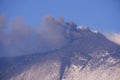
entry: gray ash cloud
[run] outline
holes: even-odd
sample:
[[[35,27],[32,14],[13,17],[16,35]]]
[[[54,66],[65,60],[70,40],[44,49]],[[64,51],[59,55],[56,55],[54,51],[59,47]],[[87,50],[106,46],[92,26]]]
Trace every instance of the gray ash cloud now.
[[[1,51],[0,56],[17,56],[27,54],[38,53],[47,51],[51,50],[58,49],[64,46],[68,43],[68,39],[66,33],[66,27],[65,29],[66,23],[65,24],[64,19],[61,17],[57,19],[55,19],[51,16],[48,16],[43,19],[42,24],[39,28],[37,27],[32,27],[26,24],[24,24],[22,19],[20,18],[16,19],[10,23],[9,28],[6,28],[6,21],[5,16],[1,16],[0,19],[0,53]]]

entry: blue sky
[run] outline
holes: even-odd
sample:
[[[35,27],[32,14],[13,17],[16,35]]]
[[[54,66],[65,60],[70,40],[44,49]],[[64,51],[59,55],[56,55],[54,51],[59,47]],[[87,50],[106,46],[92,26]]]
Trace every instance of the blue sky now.
[[[7,24],[14,18],[21,16],[24,17],[26,23],[32,26],[34,25],[38,25],[39,26],[44,16],[51,15],[56,18],[60,17],[60,16],[64,17],[66,21],[73,21],[77,24],[79,25],[88,26],[92,29],[96,29],[102,32],[116,33],[120,33],[120,1],[118,0],[0,0],[0,15],[5,14],[7,19]]]

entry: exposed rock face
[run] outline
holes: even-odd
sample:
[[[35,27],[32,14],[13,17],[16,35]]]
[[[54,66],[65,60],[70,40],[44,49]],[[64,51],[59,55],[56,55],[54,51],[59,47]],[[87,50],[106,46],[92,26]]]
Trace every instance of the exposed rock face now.
[[[76,25],[72,23],[66,23],[66,30],[64,36],[69,40],[69,44],[68,44],[62,48],[51,51],[44,53],[29,55],[17,57],[0,58],[0,80],[119,80],[120,78],[119,73],[120,75],[120,46],[110,41],[104,36],[100,33],[98,32],[94,32],[90,31],[90,29],[86,27],[87,28],[76,28]]]

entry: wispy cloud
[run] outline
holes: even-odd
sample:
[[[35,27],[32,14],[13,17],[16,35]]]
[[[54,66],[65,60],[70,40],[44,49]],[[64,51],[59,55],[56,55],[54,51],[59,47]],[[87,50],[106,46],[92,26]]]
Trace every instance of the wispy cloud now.
[[[6,20],[5,15],[0,15],[0,29],[1,29],[5,28],[5,24]]]
[[[113,33],[111,34],[105,34],[107,38],[115,43],[119,44],[120,46],[120,33]]]

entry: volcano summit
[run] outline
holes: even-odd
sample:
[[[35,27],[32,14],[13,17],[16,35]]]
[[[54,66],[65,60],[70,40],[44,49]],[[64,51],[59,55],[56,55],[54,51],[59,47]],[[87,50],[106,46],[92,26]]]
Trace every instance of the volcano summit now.
[[[69,22],[65,23],[61,18],[57,21],[54,21],[53,17],[48,19],[44,21],[44,26],[41,30],[40,34],[43,35],[43,41],[47,39],[51,42],[49,45],[47,45],[43,43],[42,45],[47,46],[47,51],[33,54],[29,54],[20,56],[8,57],[1,57],[0,60],[0,80],[120,80],[120,45],[118,45],[110,41],[101,33],[97,31],[92,31],[87,27],[79,27],[75,24],[73,22]],[[46,36],[49,34],[43,34],[45,31],[50,32],[49,36]],[[52,26],[48,29],[45,29],[49,26]],[[46,24],[47,21],[47,26]]]

